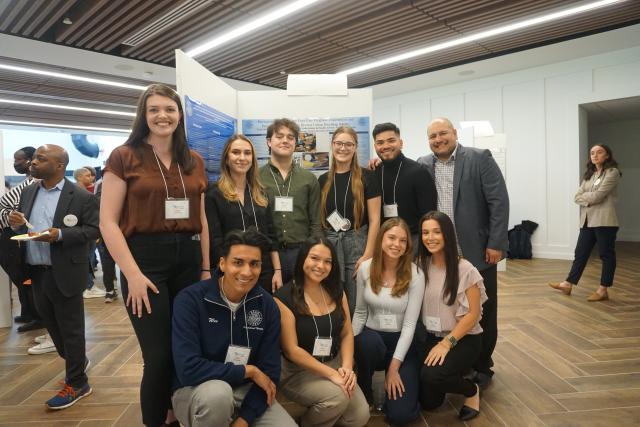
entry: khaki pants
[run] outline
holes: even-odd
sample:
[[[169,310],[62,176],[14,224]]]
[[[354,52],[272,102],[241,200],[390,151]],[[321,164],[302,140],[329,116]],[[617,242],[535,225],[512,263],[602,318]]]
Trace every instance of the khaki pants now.
[[[370,416],[368,404],[360,388],[356,384],[354,396],[350,400],[343,392],[341,388],[333,383],[328,379],[321,377],[310,371],[303,369],[283,358],[280,388],[287,398],[307,408],[307,410],[301,418],[301,427],[330,427],[336,425],[348,427],[363,427],[368,421]],[[324,364],[336,369],[340,366],[339,356]]]
[[[194,387],[184,387],[175,391],[172,398],[174,413],[181,424],[186,427],[210,427],[227,426],[232,422],[235,409],[239,408],[252,383],[243,385],[234,389],[225,381],[217,380],[211,380]],[[262,416],[256,419],[252,425],[258,427],[297,427],[295,422],[278,402],[274,401],[271,407],[268,407]]]

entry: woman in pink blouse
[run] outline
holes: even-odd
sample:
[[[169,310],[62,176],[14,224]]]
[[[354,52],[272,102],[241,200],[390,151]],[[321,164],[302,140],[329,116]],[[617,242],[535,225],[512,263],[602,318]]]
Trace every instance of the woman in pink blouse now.
[[[435,409],[443,403],[446,393],[462,394],[466,398],[458,416],[462,420],[469,420],[479,415],[480,401],[479,387],[473,382],[463,377],[463,373],[471,368],[481,350],[481,328],[480,324],[482,305],[487,299],[482,277],[472,264],[459,256],[454,226],[450,218],[442,212],[432,211],[423,216],[420,221],[421,239],[416,260],[419,267],[424,271],[426,283],[421,315],[422,322],[426,330],[416,330],[416,340],[424,361],[421,373],[420,403],[425,410]]]

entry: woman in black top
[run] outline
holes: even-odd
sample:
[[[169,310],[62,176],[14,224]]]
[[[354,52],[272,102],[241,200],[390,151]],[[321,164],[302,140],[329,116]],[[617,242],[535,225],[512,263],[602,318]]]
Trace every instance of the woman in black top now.
[[[307,240],[301,245],[294,269],[294,280],[283,287],[275,295],[281,314],[281,343],[284,357],[280,385],[281,389],[287,398],[308,408],[301,419],[301,425],[319,427],[338,424],[346,426],[364,426],[370,417],[367,402],[357,383],[353,367],[354,340],[346,298],[341,288],[336,253],[331,243],[325,238]]]
[[[282,286],[282,281],[279,256],[277,250],[277,242],[270,209],[268,207],[268,200],[263,187],[259,180],[258,166],[253,145],[248,138],[239,134],[230,137],[225,144],[221,157],[220,170],[221,174],[218,182],[210,184],[205,197],[205,210],[209,226],[210,238],[210,264],[214,269],[218,264],[225,235],[232,230],[246,230],[252,226],[269,237],[271,241],[271,249],[270,254],[263,254],[263,261],[259,284],[269,292],[274,292]]]
[[[351,127],[341,126],[335,130],[332,136],[332,159],[329,171],[319,177],[321,192],[321,221],[327,236],[336,248],[343,287],[347,295],[350,314],[354,312],[356,297],[356,288],[354,276],[361,263],[373,256],[374,244],[380,225],[381,195],[380,185],[373,171],[359,167],[357,153],[358,135]]]

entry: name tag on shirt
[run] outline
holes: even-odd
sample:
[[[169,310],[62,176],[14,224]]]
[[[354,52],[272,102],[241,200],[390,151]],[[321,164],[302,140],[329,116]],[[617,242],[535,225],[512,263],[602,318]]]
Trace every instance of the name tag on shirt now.
[[[441,320],[439,317],[427,316],[426,321],[426,325],[425,325],[427,330],[435,332],[441,332],[442,330],[441,324]]]
[[[247,365],[249,359],[251,348],[243,346],[230,345],[226,354],[225,363],[232,363],[235,365]]]
[[[165,202],[165,219],[189,219],[189,199],[166,199]]]
[[[595,180],[594,185],[595,186],[599,185],[599,184],[601,181],[601,179],[599,178]]]
[[[386,205],[387,204],[383,205],[383,213],[385,218],[390,218],[397,217],[398,215],[398,205],[396,204],[392,204]]]
[[[316,337],[315,341],[312,355],[316,357],[323,357],[330,356],[331,352],[332,344],[332,337]]]
[[[383,330],[396,330],[398,329],[396,316],[391,314],[381,314],[377,316],[379,324],[379,327]]]
[[[332,227],[336,232],[343,230],[343,229],[345,225],[345,220],[336,209],[327,217],[327,221]]]
[[[293,212],[293,197],[280,196],[276,196],[275,199],[275,203],[274,210],[277,212]]]

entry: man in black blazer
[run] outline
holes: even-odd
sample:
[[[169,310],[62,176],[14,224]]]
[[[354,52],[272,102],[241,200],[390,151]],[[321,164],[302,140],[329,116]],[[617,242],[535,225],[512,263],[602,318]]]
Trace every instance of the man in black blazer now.
[[[489,150],[465,147],[458,143],[456,130],[451,122],[445,118],[436,118],[428,125],[428,138],[432,154],[418,158],[418,163],[425,165],[434,178],[438,194],[438,210],[448,214],[454,222],[459,245],[463,256],[477,268],[482,276],[489,300],[484,303],[481,322],[483,347],[480,355],[474,366],[476,373],[474,379],[483,389],[488,385],[493,374],[491,357],[497,341],[497,263],[506,256],[508,241],[509,198],[504,178]]]
[[[25,260],[31,273],[35,302],[59,354],[65,361],[66,374],[64,388],[46,403],[50,409],[62,409],[72,405],[80,399],[90,394],[91,390],[85,371],[88,361],[86,357],[83,291],[86,286],[86,280],[89,263],[87,255],[89,242],[98,237],[99,211],[96,198],[85,190],[79,188],[65,178],[65,170],[69,160],[67,152],[58,145],[43,145],[37,149],[30,167],[31,175],[42,180],[25,188],[21,196],[18,210],[9,214],[9,222],[14,232],[27,232],[27,226],[32,226],[31,232],[47,232],[24,244]]]

